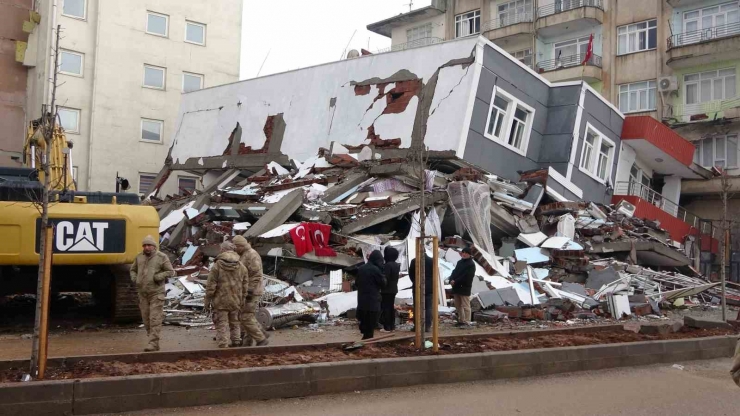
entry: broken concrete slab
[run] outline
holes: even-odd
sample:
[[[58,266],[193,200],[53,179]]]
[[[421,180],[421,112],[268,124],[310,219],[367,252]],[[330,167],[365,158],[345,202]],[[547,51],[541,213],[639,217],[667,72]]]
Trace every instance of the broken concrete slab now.
[[[303,202],[303,189],[297,189],[292,191],[284,197],[264,214],[246,233],[244,237],[256,237],[285,223],[291,215],[297,211],[301,206]]]
[[[607,285],[621,278],[618,272],[610,266],[602,270],[593,269],[589,271],[588,278],[586,281],[585,287],[588,289],[599,290],[605,285]]]
[[[533,247],[529,248],[515,250],[515,257],[518,262],[523,261],[529,264],[545,263],[550,261],[549,250],[543,249],[537,247]]]
[[[691,261],[687,256],[675,249],[668,247],[662,243],[654,241],[637,240],[625,241],[622,240],[599,244],[591,244],[590,249],[587,246],[587,251],[591,253],[605,254],[609,254],[617,252],[630,252],[633,247],[633,242],[637,258],[639,264],[644,266],[667,267],[678,267],[690,265]]]
[[[726,322],[712,320],[685,316],[684,319],[684,325],[691,328],[704,329],[733,329],[732,325]]]
[[[363,171],[357,171],[347,175],[342,182],[336,184],[325,191],[322,197],[323,200],[329,203],[336,202],[343,196],[348,197],[354,192],[354,188],[358,187],[364,182],[368,180],[368,175]]]
[[[373,212],[355,221],[344,226],[341,231],[341,234],[348,235],[372,226],[413,211],[420,209],[421,205],[421,198],[419,194],[407,200],[388,208]],[[425,205],[429,206],[439,202],[447,200],[448,194],[442,191],[435,191],[425,196]]]

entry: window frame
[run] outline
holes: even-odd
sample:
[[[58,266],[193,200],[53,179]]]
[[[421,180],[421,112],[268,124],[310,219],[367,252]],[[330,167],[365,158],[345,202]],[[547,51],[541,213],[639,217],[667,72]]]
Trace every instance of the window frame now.
[[[60,55],[66,54],[76,55],[80,57],[80,72],[79,74],[71,72],[63,71],[61,68],[61,55],[60,60],[58,72],[60,74],[77,77],[84,78],[85,55],[82,53],[74,51],[68,49],[64,49],[60,48],[59,51]]]
[[[630,83],[620,84],[619,83],[617,93],[618,95],[617,106],[622,113],[625,114],[656,111],[657,109],[657,80],[645,80]],[[631,93],[636,91],[638,106],[639,106],[640,93],[644,91],[647,95],[646,100],[649,108],[633,110],[629,110],[631,101]],[[648,85],[643,89],[629,90],[631,85],[645,83]],[[622,94],[627,94],[627,110],[622,110]],[[650,109],[650,92],[653,91],[653,99],[654,107]],[[627,90],[623,92],[621,88],[626,86]],[[651,88],[651,83],[653,84]]]
[[[531,47],[528,47],[523,49],[511,52],[510,55],[525,65],[531,68],[533,68],[533,52]],[[526,59],[529,58],[530,62],[529,64],[525,63],[522,59]],[[518,58],[517,54],[522,54],[522,56]]]
[[[167,71],[167,67],[161,67],[154,65],[144,64],[144,70],[142,76],[143,76],[142,81],[142,87],[145,88],[158,90],[165,91],[167,82],[166,81]],[[148,68],[162,70],[162,87],[151,86],[146,84],[146,69]]]
[[[683,75],[683,84],[682,88],[683,96],[683,104],[690,106],[703,105],[703,104],[715,101],[722,101],[738,97],[737,84],[737,67],[729,67],[719,69],[694,73]],[[702,101],[702,81],[705,81],[709,79],[711,84],[710,91],[713,98],[707,101]],[[735,95],[732,97],[724,97],[726,90],[727,80],[730,76],[735,78],[734,86],[735,90]],[[718,79],[722,79],[723,93],[723,98],[719,99],[714,98],[714,82]],[[688,103],[688,87],[692,85],[696,85],[696,91],[697,103]],[[715,72],[716,76],[711,78],[703,79],[700,76],[709,72]],[[721,71],[726,71],[729,70],[735,70],[734,74],[730,75],[719,75]],[[697,80],[691,80],[687,81],[686,78],[691,76],[698,76]]]
[[[141,180],[142,176],[151,177],[151,181],[153,184],[156,179],[157,174],[153,173],[141,172],[139,172],[138,179],[138,194],[143,196],[145,191],[143,191],[141,185],[142,185]]]
[[[75,130],[66,130],[65,128],[64,132],[70,134],[80,134],[81,116],[81,109],[78,109],[69,107],[61,106],[57,106],[57,113],[58,115],[60,110],[73,112],[77,114],[76,126]],[[61,126],[61,116],[59,120]]]
[[[185,27],[184,42],[200,46],[206,46],[207,34],[207,26],[206,24],[188,20],[185,20]],[[203,31],[203,42],[201,43],[189,40],[188,37],[188,25],[193,25],[202,27]]]
[[[579,170],[598,182],[605,185],[612,182],[613,167],[616,154],[616,145],[614,141],[610,139],[588,122],[586,122],[586,126],[583,137],[583,144],[581,147],[581,155],[578,167]],[[601,153],[601,145],[605,142],[608,144],[611,150],[607,158],[608,163],[604,180],[598,176],[599,164],[599,157]],[[590,157],[592,165],[590,169],[584,168],[585,156],[586,137],[589,131],[593,132],[594,138],[593,150]]]
[[[163,144],[164,126],[164,120],[153,119],[141,117],[140,122],[140,130],[139,141],[141,142],[155,144]],[[144,122],[154,122],[160,125],[159,139],[158,141],[143,139],[144,128]]]
[[[716,135],[692,142],[696,149],[692,162],[705,168],[710,169],[717,166],[717,160],[722,160],[725,162],[725,166],[721,166],[722,169],[736,169],[740,167],[739,155],[740,151],[740,134],[736,133],[731,133],[723,135]],[[703,164],[704,154],[704,141],[712,140],[711,148],[712,150],[712,166],[706,166]],[[729,147],[730,138],[734,139],[736,151],[735,160],[735,165],[732,166],[728,165],[729,157]],[[717,139],[724,139],[724,159],[717,159]]]
[[[192,180],[193,182],[193,192],[197,190],[197,178],[195,177],[178,175],[177,178],[177,185],[178,195],[183,195],[180,192],[182,187],[180,185],[181,180],[185,180],[188,181]]]
[[[647,52],[645,51],[657,50],[658,38],[657,27],[657,19],[649,19],[647,20],[641,21],[619,26],[616,27],[617,45],[617,52],[616,56],[622,56],[634,53]],[[629,51],[629,35],[634,32],[639,44],[639,32],[645,32],[645,42],[646,48]],[[623,35],[627,38],[627,51],[620,53],[619,47],[620,39]],[[649,31],[655,30],[656,45],[652,48],[649,47],[649,40],[650,36]],[[647,24],[646,25],[645,29],[636,29],[632,31],[629,30],[630,27],[638,25],[643,23]],[[621,34],[619,33],[621,28],[627,28],[625,33]],[[654,21],[656,26],[649,26]]]
[[[63,16],[79,20],[86,20],[87,14],[87,0],[81,0],[83,4],[83,14],[82,16],[78,16],[67,14],[64,11],[64,6],[68,0],[64,0],[64,4],[62,6],[62,16]]]
[[[455,15],[454,24],[454,39],[468,37],[480,34],[481,32],[481,9],[477,9]],[[463,20],[467,22],[472,21],[474,30],[475,30],[477,26],[477,30],[478,31],[472,31],[466,35],[458,35],[458,24],[463,24]],[[472,13],[472,17],[463,17],[466,16],[471,15]],[[475,22],[477,18],[477,24],[476,26]]]
[[[147,16],[145,28],[145,33],[151,35],[165,38],[169,38],[169,15],[148,10],[146,16]],[[149,15],[160,16],[165,18],[165,33],[163,34],[149,31]]]
[[[187,93],[196,91],[201,90],[204,88],[204,75],[191,72],[183,71],[182,74],[182,93]],[[198,89],[190,91],[185,91],[185,78],[186,76],[190,76],[197,77],[200,79],[200,86]]]
[[[498,86],[494,86],[489,105],[486,123],[483,130],[484,137],[501,145],[508,149],[526,157],[534,119],[536,110]],[[509,103],[503,118],[501,132],[502,137],[498,137],[492,133],[488,133],[488,128],[491,121],[492,110],[494,106],[496,95],[500,96]],[[522,137],[521,149],[508,143],[508,141],[514,121],[516,109],[520,107],[528,113]],[[498,107],[495,108],[500,111]]]
[[[432,38],[433,26],[431,22],[426,22],[428,23],[421,24],[410,28],[406,30],[406,39],[407,43],[417,42],[426,38]],[[413,33],[418,34],[423,32],[423,34],[428,34],[428,36],[418,37],[412,40],[409,35]]]

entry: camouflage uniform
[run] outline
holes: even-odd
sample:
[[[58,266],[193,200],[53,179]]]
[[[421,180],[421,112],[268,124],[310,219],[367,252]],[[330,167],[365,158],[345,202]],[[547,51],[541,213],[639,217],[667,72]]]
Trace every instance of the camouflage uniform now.
[[[223,251],[217,258],[209,273],[206,288],[206,295],[205,304],[207,308],[211,304],[214,310],[213,318],[216,328],[219,347],[224,348],[229,346],[229,334],[231,339],[232,346],[241,344],[239,322],[239,313],[244,301],[244,295],[248,284],[246,268],[239,261],[239,255],[233,251]]]
[[[240,317],[242,331],[245,336],[245,345],[251,345],[252,339],[258,343],[262,343],[266,340],[267,336],[256,318],[256,311],[259,300],[264,292],[264,286],[262,264],[261,258],[244,237],[240,236],[236,236],[233,240],[234,244],[240,252],[240,262],[245,266],[248,271],[249,277],[249,284],[245,303],[242,309]]]
[[[130,275],[132,282],[136,285],[139,298],[139,306],[149,341],[146,351],[152,351],[159,350],[160,331],[162,326],[165,295],[165,285],[167,278],[175,276],[175,272],[168,257],[160,251],[156,251],[149,256],[142,252],[137,255],[130,269]],[[143,244],[156,245],[155,241],[150,237],[146,237]]]

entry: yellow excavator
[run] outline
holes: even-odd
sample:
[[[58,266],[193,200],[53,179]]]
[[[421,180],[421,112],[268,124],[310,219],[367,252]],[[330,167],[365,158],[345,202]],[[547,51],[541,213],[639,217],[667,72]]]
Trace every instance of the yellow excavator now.
[[[139,319],[138,301],[135,290],[129,279],[128,268],[141,248],[141,241],[147,235],[157,236],[159,231],[159,217],[154,207],[141,205],[138,195],[130,193],[86,192],[77,191],[71,168],[72,143],[68,142],[62,128],[54,126],[51,144],[49,219],[54,226],[52,265],[52,293],[75,291],[91,292],[97,304],[101,305],[116,322],[123,322]],[[40,168],[46,144],[42,136],[41,119],[30,122],[24,148],[24,168],[0,168],[0,296],[36,292],[39,255],[41,214],[39,202],[42,194],[44,174]]]

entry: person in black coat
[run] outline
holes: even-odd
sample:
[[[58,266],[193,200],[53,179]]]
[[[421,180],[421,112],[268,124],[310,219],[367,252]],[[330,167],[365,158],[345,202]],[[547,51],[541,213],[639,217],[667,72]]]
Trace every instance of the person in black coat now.
[[[400,264],[396,261],[399,256],[398,250],[392,247],[387,246],[384,251],[384,258],[385,262],[384,269],[384,273],[386,280],[386,284],[381,290],[381,322],[383,326],[382,332],[390,332],[395,330],[395,298],[398,291],[398,284],[400,269]]]
[[[363,335],[363,339],[368,339],[373,338],[375,326],[378,320],[381,299],[380,290],[385,286],[384,265],[383,256],[379,250],[375,250],[370,255],[366,264],[359,268],[355,284],[357,288],[357,318],[360,324],[360,329]]]
[[[476,269],[474,261],[471,256],[471,250],[466,247],[461,252],[461,260],[458,261],[450,276],[449,281],[452,286],[452,292],[457,313],[458,322],[458,326],[468,325],[471,320],[470,298],[473,280],[475,275]]]
[[[425,332],[430,332],[432,324],[433,278],[433,259],[425,253],[425,286],[424,290],[425,302]],[[410,262],[409,269],[409,276],[414,284],[412,293],[414,297],[414,308],[416,300],[415,298],[416,288],[419,284],[416,280],[416,259],[414,259]]]

